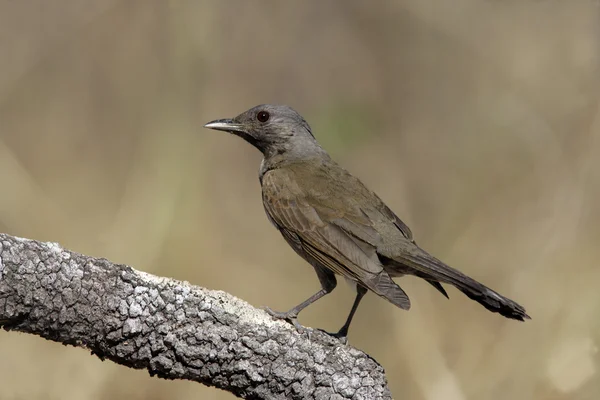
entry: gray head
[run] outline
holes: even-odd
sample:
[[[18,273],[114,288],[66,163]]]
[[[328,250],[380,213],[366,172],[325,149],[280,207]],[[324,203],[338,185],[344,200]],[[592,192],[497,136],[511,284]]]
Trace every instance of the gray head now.
[[[262,152],[267,157],[285,153],[293,153],[322,152],[313,135],[310,127],[303,117],[290,107],[283,105],[265,105],[253,107],[232,119],[221,119],[207,123],[204,127],[228,132],[236,135],[244,139]]]

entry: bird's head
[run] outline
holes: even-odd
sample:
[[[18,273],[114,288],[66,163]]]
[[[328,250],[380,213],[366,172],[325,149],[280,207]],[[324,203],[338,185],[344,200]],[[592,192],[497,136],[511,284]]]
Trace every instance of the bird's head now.
[[[260,105],[252,108],[231,119],[221,119],[209,122],[204,127],[228,132],[239,136],[257,148],[266,156],[273,154],[280,153],[303,151],[310,151],[315,147],[319,147],[315,140],[310,127],[303,117],[290,107],[283,105]]]

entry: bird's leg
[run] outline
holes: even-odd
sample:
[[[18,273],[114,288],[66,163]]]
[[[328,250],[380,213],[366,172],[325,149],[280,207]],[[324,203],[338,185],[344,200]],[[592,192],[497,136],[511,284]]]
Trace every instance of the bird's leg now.
[[[360,302],[366,293],[367,289],[360,285],[356,283],[356,289],[357,293],[353,304],[349,314],[344,325],[340,329],[337,333],[333,333],[325,332],[330,335],[339,339],[344,343],[348,342],[347,341],[347,336],[350,324],[351,324],[352,320]]]
[[[267,307],[265,309],[266,312],[275,318],[285,320],[291,323],[295,326],[297,330],[301,331],[305,329],[298,323],[297,319],[298,313],[308,306],[322,297],[329,293],[326,289],[322,289],[310,297],[306,300],[286,312],[281,312],[275,311]]]
[[[314,267],[322,287],[318,292],[314,294],[306,300],[286,312],[281,312],[275,311],[265,306],[265,311],[273,317],[279,319],[285,320],[293,324],[298,331],[305,331],[305,329],[297,320],[298,315],[302,310],[332,291],[336,287],[337,283],[335,276],[330,270],[318,266]]]

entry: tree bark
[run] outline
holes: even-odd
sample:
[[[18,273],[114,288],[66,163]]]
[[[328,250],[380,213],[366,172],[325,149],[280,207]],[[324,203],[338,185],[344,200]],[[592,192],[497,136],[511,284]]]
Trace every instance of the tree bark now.
[[[289,324],[274,320],[264,312],[225,292],[210,290],[168,278],[155,276],[100,258],[95,258],[68,251],[53,243],[46,243],[0,234],[0,325],[7,331],[13,330],[33,334],[58,342],[88,349],[102,360],[107,359],[132,368],[147,369],[151,375],[169,379],[187,379],[226,390],[242,398],[257,399],[391,399],[383,368],[367,355],[321,332],[299,333]]]

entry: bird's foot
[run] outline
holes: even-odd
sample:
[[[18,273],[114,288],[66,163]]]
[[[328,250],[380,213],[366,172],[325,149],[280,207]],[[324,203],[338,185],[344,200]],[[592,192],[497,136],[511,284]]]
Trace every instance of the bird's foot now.
[[[285,312],[280,312],[272,310],[268,307],[262,308],[270,315],[276,319],[284,320],[292,324],[298,332],[302,334],[306,334],[310,339],[310,329],[303,326],[298,322],[297,317],[297,313],[291,311]]]
[[[348,344],[347,333],[347,331],[344,331],[340,330],[339,332],[335,333],[328,332],[324,330],[320,329],[317,330],[319,331],[326,334],[331,337],[335,338],[339,340],[341,344],[346,345]]]

